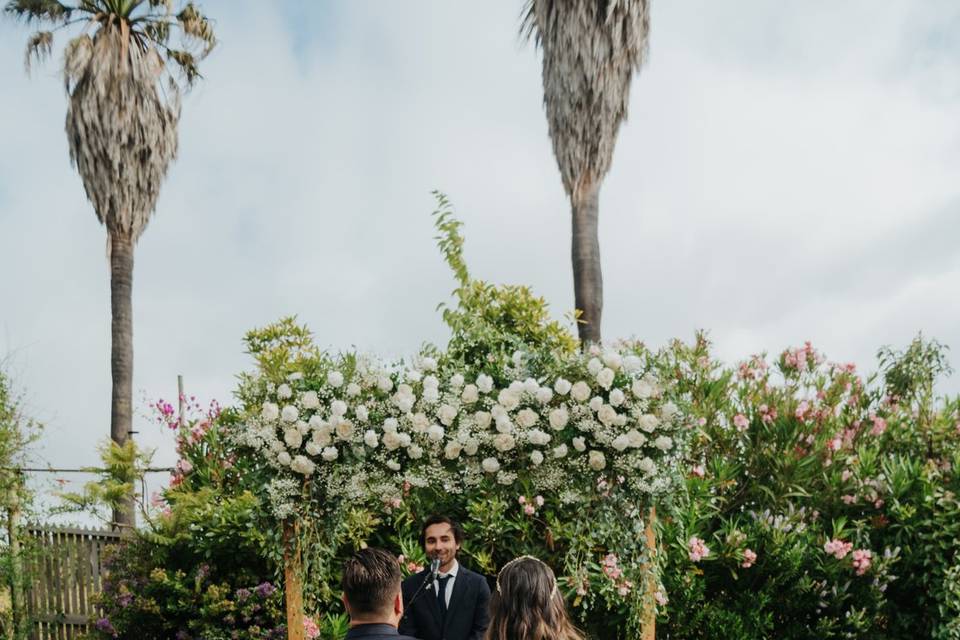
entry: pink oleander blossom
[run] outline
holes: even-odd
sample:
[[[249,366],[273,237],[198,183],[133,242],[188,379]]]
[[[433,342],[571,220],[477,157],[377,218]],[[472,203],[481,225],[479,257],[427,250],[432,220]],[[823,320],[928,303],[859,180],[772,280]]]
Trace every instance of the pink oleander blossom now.
[[[824,545],[824,551],[839,560],[843,559],[852,549],[852,543],[847,542],[837,539],[833,539],[827,541]]]
[[[852,551],[852,565],[858,576],[864,575],[870,568],[872,563],[872,553],[870,550],[860,549]]]
[[[303,621],[304,635],[308,640],[312,640],[316,638],[320,635],[320,629],[314,620],[308,616],[304,616]]]
[[[710,550],[705,541],[693,535],[689,540],[687,544],[689,557],[692,562],[696,563],[710,555]]]
[[[757,554],[749,548],[746,548],[743,553],[743,561],[740,566],[743,568],[749,568],[753,566],[757,559]]]
[[[733,423],[736,429],[741,432],[746,431],[749,425],[749,422],[745,415],[739,413],[734,416]]]

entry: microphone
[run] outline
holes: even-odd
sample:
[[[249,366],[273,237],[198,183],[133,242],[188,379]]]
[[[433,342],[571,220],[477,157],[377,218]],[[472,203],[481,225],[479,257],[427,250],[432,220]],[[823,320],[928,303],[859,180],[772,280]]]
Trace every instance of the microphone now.
[[[431,561],[430,567],[431,581],[436,581],[441,563],[439,555],[435,555]]]
[[[437,579],[441,562],[438,553],[431,560],[429,572],[425,575],[423,580],[418,588],[408,602],[405,603],[403,618],[406,618],[412,608],[413,603],[421,596],[425,589]]]

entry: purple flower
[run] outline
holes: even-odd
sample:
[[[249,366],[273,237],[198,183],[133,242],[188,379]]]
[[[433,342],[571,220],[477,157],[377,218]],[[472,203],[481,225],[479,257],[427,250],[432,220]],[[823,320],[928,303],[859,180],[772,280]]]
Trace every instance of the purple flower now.
[[[109,634],[115,637],[118,635],[116,631],[111,623],[108,618],[104,617],[97,620],[94,626],[96,630]]]
[[[124,608],[128,607],[132,602],[133,598],[133,594],[129,593],[124,593],[118,597],[117,601],[120,606]]]
[[[265,598],[268,597],[276,591],[276,587],[275,587],[269,582],[264,582],[259,585],[254,589],[257,595]]]
[[[235,596],[238,602],[243,602],[247,600],[251,595],[251,591],[245,588],[241,588],[236,590]]]

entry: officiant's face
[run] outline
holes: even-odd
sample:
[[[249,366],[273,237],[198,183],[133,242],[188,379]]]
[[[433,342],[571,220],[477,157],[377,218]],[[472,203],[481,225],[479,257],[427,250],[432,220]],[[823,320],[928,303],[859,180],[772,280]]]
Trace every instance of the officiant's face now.
[[[441,570],[445,570],[451,566],[455,558],[460,546],[456,541],[454,533],[450,524],[444,523],[431,525],[425,530],[424,541],[425,551],[428,557],[438,556],[441,562]]]

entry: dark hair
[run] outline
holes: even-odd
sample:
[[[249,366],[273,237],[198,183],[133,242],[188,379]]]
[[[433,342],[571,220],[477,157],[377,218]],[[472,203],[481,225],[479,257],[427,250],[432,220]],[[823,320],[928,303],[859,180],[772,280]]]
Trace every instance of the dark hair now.
[[[451,527],[456,543],[461,545],[464,538],[464,531],[458,522],[447,516],[435,514],[428,517],[424,522],[420,532],[419,541],[421,548],[425,548],[426,530],[431,526],[438,524],[447,524]]]
[[[380,613],[389,608],[393,599],[400,589],[401,575],[399,564],[395,556],[388,552],[377,548],[365,548],[356,553],[344,563],[341,584],[343,593],[351,608],[352,614],[367,614]]]
[[[504,565],[497,580],[497,588],[491,600],[491,611],[490,622],[485,635],[485,640],[582,640],[583,636],[570,621],[553,572],[547,565],[535,558],[526,556],[516,559]]]

